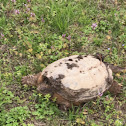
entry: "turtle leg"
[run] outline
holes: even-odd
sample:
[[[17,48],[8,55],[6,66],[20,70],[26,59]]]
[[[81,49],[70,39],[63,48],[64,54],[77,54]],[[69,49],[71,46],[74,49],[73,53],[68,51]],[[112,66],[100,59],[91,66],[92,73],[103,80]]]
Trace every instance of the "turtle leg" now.
[[[56,103],[60,106],[58,107],[62,110],[66,110],[65,111],[69,108],[72,106],[71,105],[69,101],[65,99],[61,96],[58,94],[53,92],[56,92],[55,89],[54,89],[49,85],[44,83],[44,82],[40,84],[37,89],[40,93],[45,94],[43,95],[50,94],[51,96],[51,98],[52,100],[56,98]]]
[[[123,68],[123,67],[116,66],[112,64],[108,64],[111,69],[114,73],[116,73],[120,72],[118,73],[122,72],[122,73],[126,72],[126,67]]]
[[[115,81],[114,80],[111,86],[108,90],[109,92],[115,95],[116,95],[120,93],[121,93],[122,85],[119,84]]]
[[[22,84],[26,84],[30,86],[38,86],[42,81],[42,76],[41,71],[40,73],[33,75],[24,76],[22,79]]]
[[[49,94],[52,95],[53,93],[53,88],[49,85],[43,82],[42,83],[38,85],[37,90],[39,92],[45,95],[45,94]]]
[[[54,96],[53,94],[52,99],[56,98],[56,103],[59,104],[59,108],[62,110],[67,111],[69,107],[70,109],[72,106],[71,102],[63,98],[63,97],[56,93],[54,93]]]

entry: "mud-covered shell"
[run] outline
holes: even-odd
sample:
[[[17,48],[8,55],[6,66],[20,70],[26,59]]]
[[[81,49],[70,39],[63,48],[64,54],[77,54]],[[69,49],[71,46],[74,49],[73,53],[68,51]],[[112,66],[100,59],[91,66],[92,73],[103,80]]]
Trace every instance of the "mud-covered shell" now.
[[[42,72],[43,80],[46,84],[51,86],[52,87],[52,91],[54,91],[66,99],[70,101],[79,102],[83,102],[87,100],[89,100],[97,96],[102,93],[106,90],[111,86],[113,80],[112,71],[110,68],[101,61],[93,56],[87,55],[89,56],[77,55],[73,55],[56,61],[46,67]]]

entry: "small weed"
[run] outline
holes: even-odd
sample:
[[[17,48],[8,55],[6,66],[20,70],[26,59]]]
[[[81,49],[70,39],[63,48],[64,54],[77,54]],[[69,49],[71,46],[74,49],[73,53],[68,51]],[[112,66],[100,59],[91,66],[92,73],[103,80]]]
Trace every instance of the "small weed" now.
[[[108,31],[109,29],[110,31],[110,23],[106,21],[103,21],[101,20],[98,25],[97,32],[107,33]]]
[[[26,120],[29,116],[30,118],[30,112],[27,107],[16,107],[11,109],[10,108],[9,112],[3,111],[2,112],[0,115],[0,123],[1,125],[12,126],[18,126],[23,124],[24,120]]]
[[[41,119],[52,120],[55,116],[60,114],[60,113],[59,109],[55,106],[55,104],[50,102],[50,100],[49,100],[51,96],[48,94],[43,97],[40,93],[39,96],[38,103],[35,104],[35,107],[36,111],[34,111],[33,110],[32,115],[36,116],[36,119]]]
[[[9,108],[8,108],[13,102],[14,98],[14,94],[10,91],[8,91],[4,86],[6,85],[3,85],[0,89],[0,109],[1,113],[0,114],[0,124],[3,126],[3,125],[10,126],[18,126],[23,123],[24,120],[30,116],[30,112],[27,107],[15,107],[9,110]],[[6,109],[8,110],[5,110]]]
[[[5,105],[13,102],[12,99],[13,97],[14,99],[14,94],[10,91],[8,91],[5,87],[1,85],[3,87],[0,87],[0,110],[1,108],[1,111],[4,106]]]
[[[77,119],[78,118],[82,118],[83,117],[83,113],[80,112],[80,107],[77,107],[77,108],[73,106],[72,105],[72,109],[69,110],[69,114],[68,114],[69,116],[69,120],[72,121]]]
[[[53,29],[58,30],[60,34],[63,34],[67,29],[70,24],[73,24],[71,23],[75,20],[75,16],[76,17],[78,13],[77,12],[77,4],[76,6],[73,2],[63,1],[52,1],[51,0],[49,9],[50,15],[50,19],[49,21]]]

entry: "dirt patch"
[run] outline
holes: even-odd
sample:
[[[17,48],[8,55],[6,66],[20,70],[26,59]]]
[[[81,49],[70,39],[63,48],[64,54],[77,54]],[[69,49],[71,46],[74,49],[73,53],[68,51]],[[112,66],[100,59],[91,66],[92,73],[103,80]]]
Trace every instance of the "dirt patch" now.
[[[84,71],[80,71],[80,73],[85,74],[85,72]]]
[[[68,61],[74,61],[72,59],[68,59]]]
[[[82,57],[84,56],[81,55],[77,56],[78,61],[79,60],[84,58]]]
[[[6,45],[1,45],[0,48],[0,52],[4,53],[7,49],[9,47]]]
[[[66,75],[60,74],[59,75],[58,79],[63,79],[65,76]]]
[[[68,69],[72,69],[74,67],[80,67],[78,65],[74,63],[70,64],[68,63],[64,63],[66,64]]]
[[[65,76],[62,74],[60,74],[59,73],[58,78],[54,79],[52,76],[49,78],[45,76],[45,73],[43,76],[43,82],[51,86],[52,85],[54,85],[55,88],[55,85],[61,85],[61,78],[62,80]]]

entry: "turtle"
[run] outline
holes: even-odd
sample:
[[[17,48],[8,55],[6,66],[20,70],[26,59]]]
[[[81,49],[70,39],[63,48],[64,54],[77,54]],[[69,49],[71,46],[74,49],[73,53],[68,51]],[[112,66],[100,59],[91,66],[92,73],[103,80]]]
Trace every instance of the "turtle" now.
[[[95,98],[101,94],[108,90],[112,93],[116,94],[120,92],[121,87],[113,78],[113,72],[121,72],[126,71],[126,68],[118,67],[120,66],[115,66],[106,62],[104,62],[104,56],[101,54],[98,54],[94,55],[72,55],[58,60],[50,64],[41,72],[37,74],[29,75],[23,77],[22,80],[22,84],[26,84],[30,86],[35,86],[37,87],[37,91],[45,95],[46,94],[50,94],[52,99],[56,98],[56,102],[60,107],[65,109],[70,108],[74,105],[77,106],[82,104]]]

